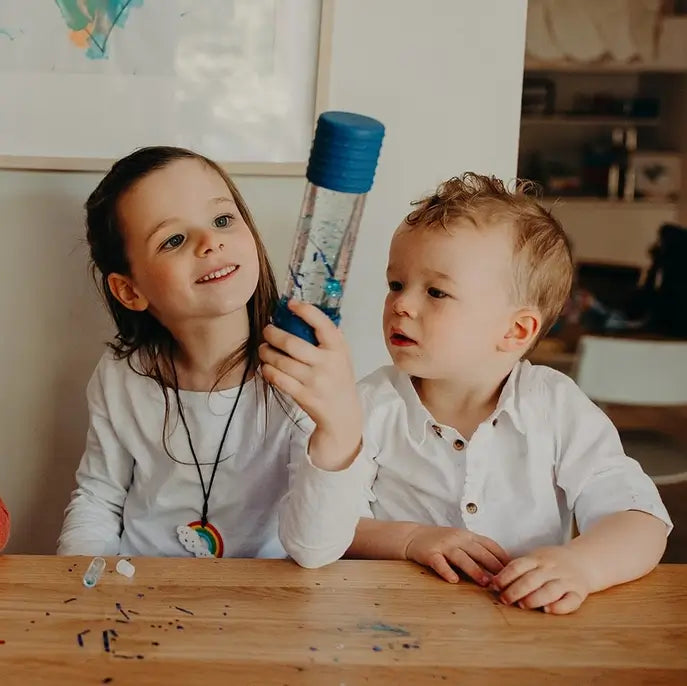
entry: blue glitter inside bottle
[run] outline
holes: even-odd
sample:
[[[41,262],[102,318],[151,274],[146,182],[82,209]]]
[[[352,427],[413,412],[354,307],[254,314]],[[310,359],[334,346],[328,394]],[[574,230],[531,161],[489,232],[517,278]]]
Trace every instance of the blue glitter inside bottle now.
[[[321,114],[318,121],[307,170],[307,183],[291,255],[285,289],[273,315],[274,324],[316,345],[317,341],[312,328],[288,309],[287,302],[292,297],[318,306],[336,325],[340,324],[340,306],[366,197],[372,185],[384,133],[384,126],[376,119],[353,113],[333,111]]]

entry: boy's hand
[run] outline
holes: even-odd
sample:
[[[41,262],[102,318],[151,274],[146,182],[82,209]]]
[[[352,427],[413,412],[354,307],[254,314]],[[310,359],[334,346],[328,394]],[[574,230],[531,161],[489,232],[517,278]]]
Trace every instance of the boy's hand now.
[[[542,608],[546,612],[554,614],[568,614],[578,609],[589,593],[589,583],[584,568],[574,550],[564,546],[538,548],[526,556],[513,560],[493,579],[492,588],[499,593],[500,599],[506,604],[517,604],[524,609]]]
[[[314,345],[273,325],[267,326],[264,331],[265,341],[260,347],[259,354],[263,363],[262,372],[267,380],[292,398],[315,422],[316,428],[311,437],[309,447],[310,459],[319,467],[332,471],[346,468],[358,454],[362,439],[362,412],[355,384],[355,378],[348,348],[342,333],[326,315],[313,305],[291,300],[288,308],[314,329],[319,346]]]
[[[459,577],[452,567],[460,569],[477,583],[485,587],[492,581],[492,575],[501,571],[510,559],[507,553],[492,539],[476,534],[464,529],[434,526],[418,526],[411,536],[406,549],[406,558],[431,568],[444,579],[451,583],[458,583]]]

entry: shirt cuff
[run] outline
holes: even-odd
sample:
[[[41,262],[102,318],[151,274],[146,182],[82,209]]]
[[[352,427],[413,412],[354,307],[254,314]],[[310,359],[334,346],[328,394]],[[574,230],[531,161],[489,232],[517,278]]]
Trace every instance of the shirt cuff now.
[[[647,513],[656,517],[666,525],[666,537],[673,530],[673,524],[668,512],[662,502],[659,493],[652,481],[647,475],[646,479],[648,483],[636,486],[626,490],[619,487],[615,490],[603,488],[603,493],[586,492],[580,495],[575,505],[575,516],[580,532],[587,530],[603,517],[620,512],[633,510]]]
[[[367,497],[369,477],[373,464],[370,453],[363,442],[360,452],[347,468],[337,471],[327,471],[313,465],[306,452],[298,464],[294,465],[289,492],[282,503],[280,514],[280,538],[288,554],[304,567],[319,567],[330,563],[340,558],[353,541],[361,509],[361,504]]]

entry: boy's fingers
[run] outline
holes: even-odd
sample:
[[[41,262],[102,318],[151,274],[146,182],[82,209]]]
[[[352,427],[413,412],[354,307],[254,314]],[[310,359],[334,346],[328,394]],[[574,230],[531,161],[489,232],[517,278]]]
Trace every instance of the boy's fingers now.
[[[475,541],[469,545],[465,545],[463,548],[468,555],[486,570],[487,570],[493,575],[498,574],[504,567],[501,561],[489,550],[479,542]]]
[[[566,591],[562,582],[558,579],[545,583],[539,588],[520,600],[519,605],[525,609],[532,609],[542,607],[558,601],[565,595]]]
[[[429,566],[441,577],[449,583],[459,583],[459,577],[449,564],[442,553],[436,552],[429,559]]]
[[[342,341],[342,337],[341,332],[328,316],[314,305],[293,299],[291,299],[288,304],[290,310],[313,328],[318,342],[324,348],[331,349],[339,347]]]
[[[483,586],[488,585],[491,579],[490,575],[483,570],[480,566],[467,552],[460,548],[456,548],[446,555],[452,564],[456,567],[460,569],[477,583]]]
[[[554,580],[551,575],[551,571],[541,568],[536,568],[526,573],[501,592],[500,597],[505,603],[510,604],[517,602],[541,588],[547,583]]]
[[[517,579],[538,566],[537,561],[533,558],[525,556],[509,562],[504,569],[497,574],[494,578],[492,584],[495,590],[500,591],[506,588]]]
[[[495,541],[485,536],[479,536],[477,539],[481,545],[493,554],[502,564],[504,566],[508,565],[511,561],[511,559],[507,552]]]
[[[548,605],[544,606],[544,611],[553,614],[567,614],[575,611],[582,605],[583,600],[576,592],[568,592],[559,600]]]

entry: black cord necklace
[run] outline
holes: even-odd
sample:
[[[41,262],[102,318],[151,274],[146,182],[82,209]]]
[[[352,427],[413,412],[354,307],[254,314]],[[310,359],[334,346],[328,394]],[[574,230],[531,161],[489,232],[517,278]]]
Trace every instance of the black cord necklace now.
[[[216,476],[218,466],[228,431],[236,411],[247,378],[250,365],[246,364],[241,380],[238,392],[229,415],[216,455],[211,476],[207,488],[202,473],[201,467],[195,451],[179,393],[178,377],[175,364],[172,359],[172,368],[174,379],[174,392],[180,417],[185,430],[190,451],[196,467],[203,495],[203,502],[200,521],[191,523],[186,527],[178,527],[177,532],[181,543],[191,552],[203,552],[195,550],[194,540],[190,533],[181,529],[193,529],[200,537],[204,539],[210,553],[221,558],[223,550],[223,543],[220,533],[208,521],[208,505],[212,487]]]

